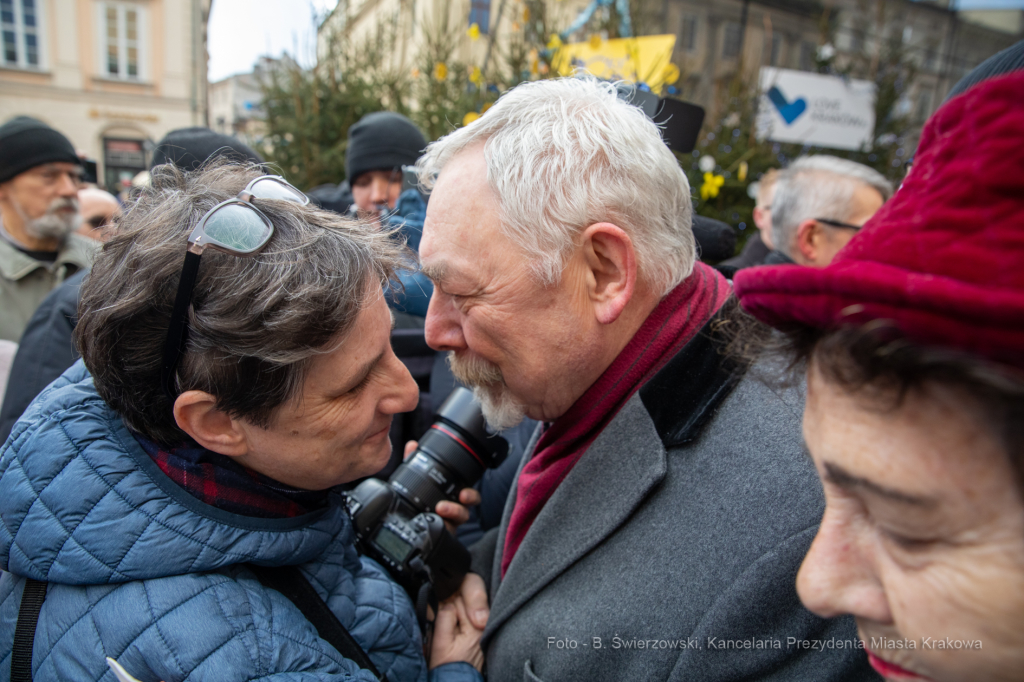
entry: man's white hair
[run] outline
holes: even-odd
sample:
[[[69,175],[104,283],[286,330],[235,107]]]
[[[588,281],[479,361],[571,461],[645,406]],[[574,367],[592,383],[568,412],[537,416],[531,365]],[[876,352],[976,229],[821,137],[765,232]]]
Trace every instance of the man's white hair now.
[[[630,237],[635,248],[640,278],[663,296],[691,274],[696,257],[689,184],[676,159],[664,143],[657,127],[640,109],[618,98],[616,85],[591,78],[568,78],[523,83],[503,95],[480,119],[430,144],[418,164],[421,183],[429,189],[446,164],[458,153],[483,141],[488,183],[498,198],[502,231],[531,258],[536,276],[546,285],[557,283],[579,233],[592,224],[606,221],[622,228]]]
[[[846,222],[851,216],[853,196],[859,185],[866,185],[878,191],[885,202],[893,195],[893,187],[887,179],[872,168],[849,160],[827,155],[801,156],[778,175],[772,206],[772,239],[777,249],[791,256],[798,226],[807,219],[826,218]]]

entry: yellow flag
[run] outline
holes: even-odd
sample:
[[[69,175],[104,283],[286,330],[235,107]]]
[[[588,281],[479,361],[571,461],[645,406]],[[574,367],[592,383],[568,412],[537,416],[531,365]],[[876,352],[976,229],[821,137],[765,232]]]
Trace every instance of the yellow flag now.
[[[670,62],[676,39],[675,35],[659,35],[607,40],[601,40],[600,36],[595,34],[588,41],[563,44],[554,57],[552,67],[559,75],[568,76],[581,69],[601,79],[631,81],[635,83],[645,83],[655,94],[660,94],[664,86],[675,81],[665,78],[673,76],[678,80],[678,69]]]

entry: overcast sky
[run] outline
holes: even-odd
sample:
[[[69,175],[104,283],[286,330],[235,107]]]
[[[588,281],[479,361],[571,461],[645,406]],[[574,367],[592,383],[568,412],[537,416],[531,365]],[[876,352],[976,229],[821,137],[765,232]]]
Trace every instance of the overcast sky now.
[[[215,82],[237,73],[249,72],[260,55],[280,56],[284,51],[297,57],[300,63],[310,65],[315,59],[315,36],[314,13],[322,14],[337,5],[337,0],[213,0],[208,30],[209,68],[209,81]],[[963,9],[979,7],[994,8],[1024,8],[1024,0],[958,0],[958,6]]]
[[[208,26],[209,80],[215,82],[235,74],[249,72],[260,55],[280,56],[284,51],[299,58],[300,63],[311,64],[315,57],[316,32],[314,22],[314,12],[322,13],[336,6],[338,0],[213,0]]]

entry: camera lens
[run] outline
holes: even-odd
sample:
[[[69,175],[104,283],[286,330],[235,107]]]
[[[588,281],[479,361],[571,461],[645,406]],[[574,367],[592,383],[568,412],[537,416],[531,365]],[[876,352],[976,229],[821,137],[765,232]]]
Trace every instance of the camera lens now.
[[[479,405],[469,390],[458,386],[441,406],[431,426],[419,441],[418,448],[409,459],[398,468],[389,480],[391,487],[420,512],[433,511],[437,503],[443,500],[457,501],[459,491],[476,483],[487,468],[493,468],[501,464],[508,452],[508,444],[502,437],[488,434]]]

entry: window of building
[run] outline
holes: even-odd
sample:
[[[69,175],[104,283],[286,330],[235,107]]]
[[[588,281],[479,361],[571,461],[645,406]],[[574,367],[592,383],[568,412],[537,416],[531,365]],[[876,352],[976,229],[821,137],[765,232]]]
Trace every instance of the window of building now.
[[[698,17],[690,14],[683,15],[680,32],[680,45],[683,50],[691,53],[696,51]]]
[[[868,29],[863,25],[857,24],[850,29],[850,51],[857,53],[862,53],[865,48],[865,37]]]
[[[816,48],[814,44],[808,41],[803,41],[800,48],[799,63],[799,68],[802,70],[809,71],[815,69],[815,64]]]
[[[741,25],[737,22],[726,22],[724,29],[723,49],[722,54],[723,58],[734,58],[739,55],[741,46]]]
[[[39,0],[0,0],[0,25],[2,25],[3,58],[2,65],[26,68],[41,68]]]
[[[142,41],[144,13],[141,7],[132,3],[100,3],[102,39],[100,43],[103,50],[101,69],[102,75],[109,78],[132,80],[140,80],[143,76]]]
[[[782,55],[783,39],[782,35],[776,33],[772,35],[771,43],[770,62],[770,66],[778,66],[780,63]]]
[[[472,0],[470,4],[469,25],[477,24],[481,33],[486,34],[489,32],[491,0]]]
[[[140,172],[147,169],[145,152],[142,140],[103,138],[104,151],[105,187],[110,191],[115,193],[130,185],[132,179]]]
[[[932,92],[927,89],[923,89],[919,92],[918,97],[916,111],[916,116],[917,120],[922,121],[926,120],[930,109],[932,97]]]

